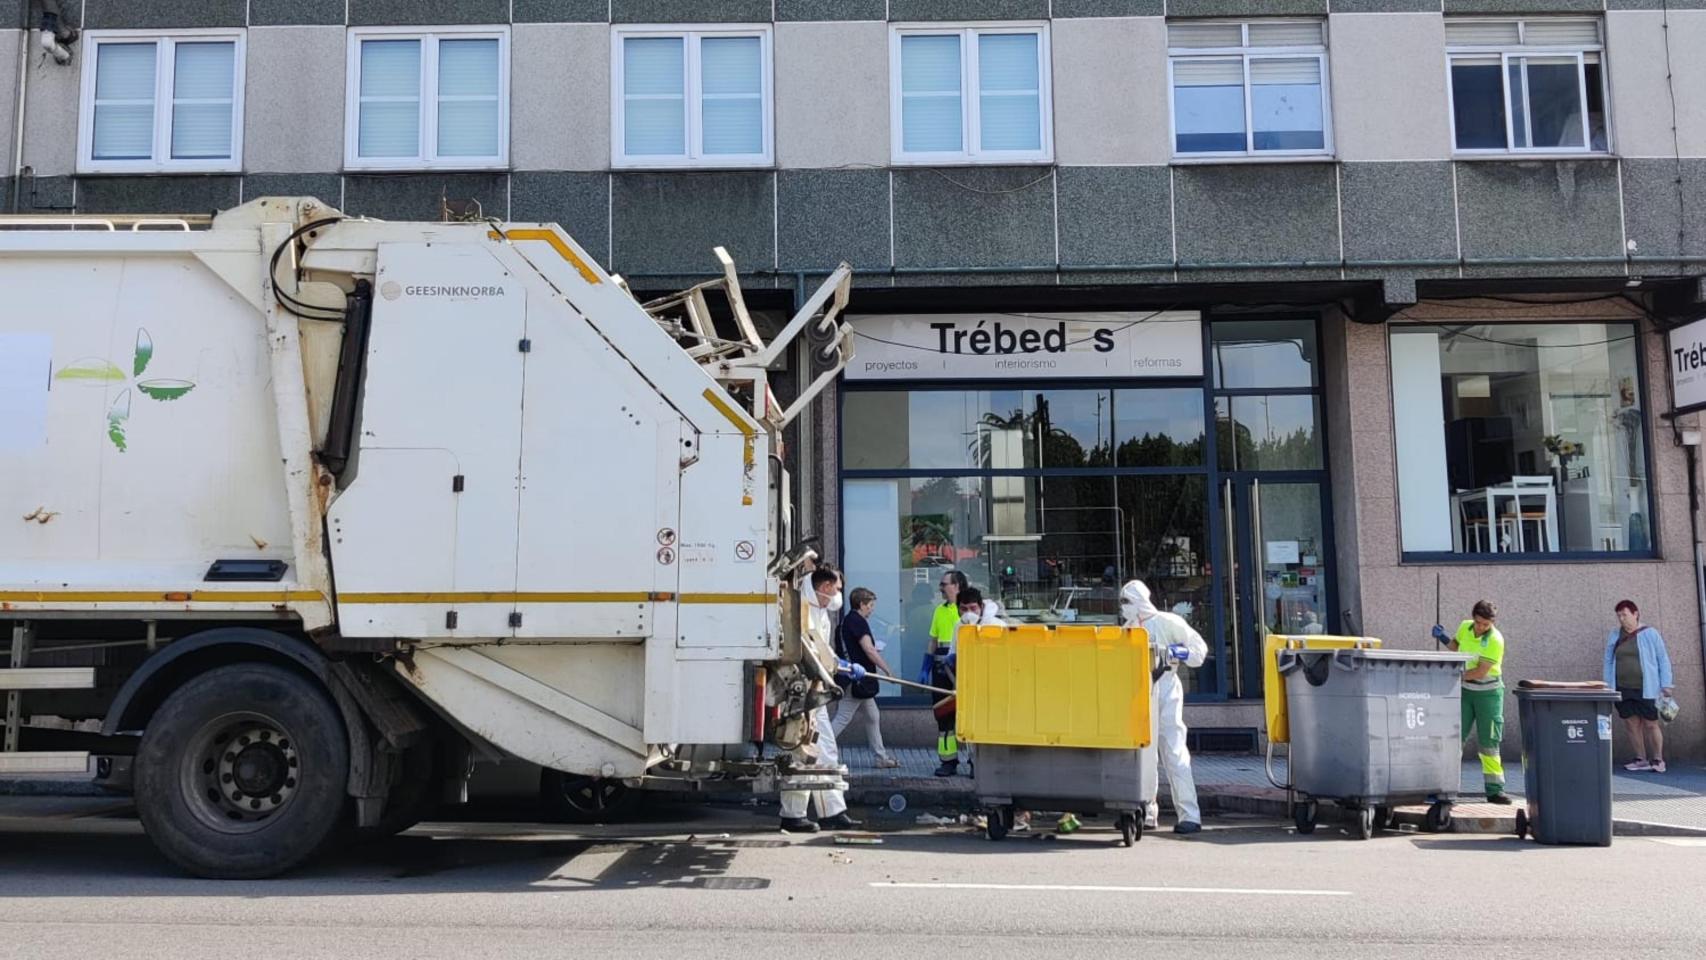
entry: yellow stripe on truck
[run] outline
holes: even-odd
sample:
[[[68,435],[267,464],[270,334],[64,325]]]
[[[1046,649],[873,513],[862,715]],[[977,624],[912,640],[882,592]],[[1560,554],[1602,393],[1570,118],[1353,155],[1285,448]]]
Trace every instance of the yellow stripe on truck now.
[[[604,603],[651,603],[656,599],[651,593],[601,592],[398,592],[394,593],[347,593],[338,595],[339,604],[367,605],[526,603],[561,603],[565,604]],[[716,605],[769,604],[777,601],[771,594],[703,593],[680,595],[675,601],[684,604],[711,604]]]
[[[316,591],[223,591],[187,590],[154,592],[144,591],[0,591],[0,603],[215,603],[219,602],[238,603],[324,602],[325,597]]]
[[[597,285],[602,282],[600,277],[554,230],[533,228],[535,229],[517,229],[506,231],[493,230],[489,232],[489,238],[494,240],[507,239],[511,241],[541,241],[546,243],[565,260],[571,264],[589,284]]]

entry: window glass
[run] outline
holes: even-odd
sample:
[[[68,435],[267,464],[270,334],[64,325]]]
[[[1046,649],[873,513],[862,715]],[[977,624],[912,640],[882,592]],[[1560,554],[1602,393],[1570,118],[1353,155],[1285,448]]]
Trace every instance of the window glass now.
[[[1328,150],[1325,84],[1325,27],[1320,21],[1257,21],[1246,24],[1174,24],[1169,26],[1175,152],[1181,154],[1256,154],[1274,152],[1322,153]]]
[[[361,44],[360,113],[358,127],[358,153],[363,158],[399,158],[416,157],[421,153],[420,117],[421,40],[368,40]]]
[[[1400,509],[1404,547],[1407,552],[1508,553],[1556,552],[1647,552],[1654,548],[1646,467],[1645,405],[1639,387],[1635,331],[1631,324],[1469,324],[1444,328],[1401,327],[1392,332],[1393,399],[1397,420]]]
[[[894,29],[898,51],[893,82],[898,89],[894,159],[898,161],[915,160],[1047,159],[1048,149],[1048,102],[1045,33],[1041,28],[904,27]]]
[[[1205,417],[1203,392],[1195,389],[1147,389],[1143,390],[1116,390],[1113,394],[1115,417],[1115,466],[1122,467],[1205,466]]]
[[[1446,27],[1456,148],[1462,150],[1582,152],[1609,150],[1602,39],[1598,20],[1554,18],[1523,21],[1489,21],[1477,19],[1448,19]]]
[[[96,160],[146,160],[153,156],[157,50],[155,42],[144,43],[102,43],[97,46],[94,116],[93,155]]]
[[[171,155],[175,159],[226,159],[232,155],[235,60],[235,43],[229,42],[176,43],[175,50]]]
[[[1041,95],[1039,87],[1039,36],[1034,33],[982,34],[978,36],[981,140],[984,150],[1035,151],[1041,149]]]
[[[1316,397],[1305,395],[1270,395],[1221,398],[1217,400],[1217,448],[1222,469],[1240,471],[1263,470],[1320,470],[1324,465],[1319,432],[1319,405]]]
[[[1214,386],[1225,389],[1254,388],[1301,388],[1314,386],[1318,382],[1319,370],[1316,324],[1312,319],[1295,320],[1215,321],[1211,326],[1212,354]]]
[[[941,153],[958,152],[965,149],[962,94],[961,39],[958,34],[946,36],[905,36],[901,38],[901,76],[903,148],[906,153]]]
[[[494,39],[446,39],[438,44],[439,78],[438,154],[447,157],[488,157],[499,153],[499,42]]]
[[[686,144],[685,43],[683,38],[630,37],[624,39],[624,134],[625,152],[632,156],[685,154]]]
[[[737,37],[706,37],[701,42],[703,150],[706,155],[751,155],[764,153],[762,66],[762,39],[755,36]]]

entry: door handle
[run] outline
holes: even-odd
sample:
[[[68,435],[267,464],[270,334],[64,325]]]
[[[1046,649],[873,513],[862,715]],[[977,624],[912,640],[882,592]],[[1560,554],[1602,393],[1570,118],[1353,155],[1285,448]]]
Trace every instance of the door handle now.
[[[1224,579],[1228,593],[1230,651],[1232,668],[1229,672],[1228,692],[1235,697],[1242,696],[1241,674],[1238,668],[1240,661],[1240,624],[1238,595],[1239,589],[1238,579],[1233,573],[1238,567],[1236,556],[1236,516],[1234,510],[1234,481],[1229,479],[1223,482],[1223,504],[1226,529],[1226,568],[1228,575]]]

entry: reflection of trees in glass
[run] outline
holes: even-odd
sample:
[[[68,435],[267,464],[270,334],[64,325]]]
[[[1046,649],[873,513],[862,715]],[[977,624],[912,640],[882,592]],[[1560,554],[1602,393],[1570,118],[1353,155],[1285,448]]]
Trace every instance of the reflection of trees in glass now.
[[[1048,398],[1038,395],[1033,411],[1015,410],[1007,414],[988,412],[979,419],[977,432],[969,447],[973,461],[983,468],[1030,468],[1039,466],[1071,468],[1112,466],[1110,441],[1102,436],[1088,452],[1081,441],[1068,430],[1055,426],[1050,422]],[[1023,454],[1021,463],[995,463],[994,437],[1014,431],[1022,437]],[[1036,462],[1040,447],[1041,463]]]
[[[1142,437],[1124,441],[1119,445],[1116,455],[1118,466],[1127,467],[1152,466],[1201,466],[1204,461],[1204,438],[1201,434],[1186,442],[1181,442],[1170,435],[1145,433]]]
[[[1217,420],[1217,444],[1223,466],[1232,469],[1317,469],[1321,466],[1315,431],[1310,427],[1300,427],[1288,433],[1257,439],[1248,425],[1230,418],[1223,413]]]

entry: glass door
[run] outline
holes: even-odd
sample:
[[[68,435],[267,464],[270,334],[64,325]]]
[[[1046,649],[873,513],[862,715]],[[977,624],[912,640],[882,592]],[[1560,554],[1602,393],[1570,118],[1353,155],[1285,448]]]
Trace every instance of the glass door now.
[[[1230,576],[1223,581],[1228,678],[1227,695],[1232,698],[1259,698],[1262,694],[1261,648],[1268,634],[1301,635],[1329,633],[1332,607],[1329,545],[1326,538],[1324,485],[1314,481],[1268,480],[1251,477],[1223,479],[1219,498],[1226,555],[1230,560]]]

